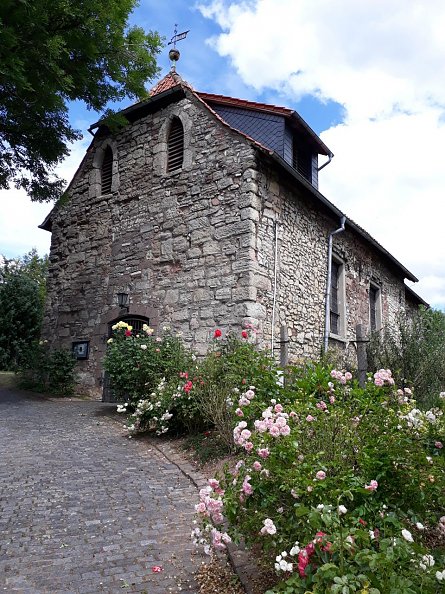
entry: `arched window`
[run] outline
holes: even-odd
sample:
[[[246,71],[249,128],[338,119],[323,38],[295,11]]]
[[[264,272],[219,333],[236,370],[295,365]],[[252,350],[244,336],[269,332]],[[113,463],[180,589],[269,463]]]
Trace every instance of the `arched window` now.
[[[104,156],[101,169],[101,194],[108,194],[112,192],[113,170],[113,152],[110,146],[107,146],[104,152]]]
[[[167,172],[171,172],[181,168],[183,164],[184,152],[184,132],[182,123],[179,118],[175,117],[172,121],[168,138],[168,149]]]

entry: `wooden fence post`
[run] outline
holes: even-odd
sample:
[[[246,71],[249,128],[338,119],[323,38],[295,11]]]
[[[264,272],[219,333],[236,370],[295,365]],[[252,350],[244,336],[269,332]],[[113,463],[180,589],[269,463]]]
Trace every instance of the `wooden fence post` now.
[[[287,366],[289,358],[288,355],[288,347],[289,341],[288,334],[288,330],[286,326],[282,325],[280,329],[280,366],[283,368]]]
[[[367,353],[366,346],[367,340],[365,336],[362,324],[357,324],[356,327],[357,363],[358,365],[358,377],[360,386],[364,388],[366,381],[366,376],[368,369]]]

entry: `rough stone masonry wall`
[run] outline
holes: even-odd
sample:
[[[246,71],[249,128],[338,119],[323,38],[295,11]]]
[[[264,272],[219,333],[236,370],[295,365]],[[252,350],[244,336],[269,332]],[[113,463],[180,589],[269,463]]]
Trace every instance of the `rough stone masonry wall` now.
[[[281,325],[288,326],[291,360],[320,357],[323,341],[324,329],[328,234],[340,226],[340,222],[317,205],[314,198],[306,199],[298,189],[298,182],[279,180],[276,173],[264,165],[257,179],[258,187],[259,220],[256,245],[257,255],[257,277],[261,278],[261,285],[258,289],[258,299],[263,309],[263,335],[266,346],[270,345],[272,312],[274,265],[274,224],[278,221],[278,239],[277,300],[274,337],[279,342]],[[356,234],[346,224],[346,231],[334,236],[333,253],[344,262],[345,272],[346,314],[347,327],[344,341],[330,340],[330,347],[337,347],[350,362],[356,362],[354,345],[356,324],[362,323],[367,331],[369,327],[369,286],[371,281],[380,286],[382,298],[382,318],[383,324],[393,320],[396,314],[405,304],[405,295],[403,279],[379,253]]]
[[[185,98],[143,118],[114,137],[112,145],[115,153],[114,173],[118,182],[112,195],[101,197],[97,156],[104,147],[104,139],[95,140],[71,188],[69,202],[54,215],[46,314],[43,332],[53,345],[71,346],[73,340],[90,340],[90,358],[77,364],[83,389],[100,395],[101,361],[105,351],[109,323],[121,316],[115,300],[118,291],[130,293],[130,314],[147,316],[154,327],[167,324],[183,334],[184,340],[201,352],[205,350],[216,327],[239,328],[242,322],[255,314],[257,290],[251,283],[257,210],[252,207],[256,161],[253,148],[237,134],[225,128],[198,102]],[[166,143],[169,119],[175,115],[181,117],[185,132],[185,159],[182,171],[166,174]]]

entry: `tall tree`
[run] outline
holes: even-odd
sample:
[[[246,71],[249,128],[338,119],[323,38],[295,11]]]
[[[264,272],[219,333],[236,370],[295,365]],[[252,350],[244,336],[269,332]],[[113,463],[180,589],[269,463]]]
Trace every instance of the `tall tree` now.
[[[36,250],[33,250],[23,257],[9,260],[0,256],[0,308],[0,369],[13,369],[20,361],[21,354],[29,345],[33,341],[39,338],[46,290],[46,277],[48,266],[48,257],[39,258]]]
[[[3,0],[0,4],[0,189],[8,188],[11,184],[25,189],[33,200],[44,201],[58,198],[64,183],[53,174],[53,169],[68,153],[68,143],[80,137],[80,133],[71,126],[68,119],[67,101],[83,100],[89,109],[102,110],[108,102],[128,97],[139,99],[147,95],[144,84],[157,73],[156,55],[160,50],[162,41],[156,32],[145,33],[140,27],[128,27],[128,17],[137,4],[137,0]]]

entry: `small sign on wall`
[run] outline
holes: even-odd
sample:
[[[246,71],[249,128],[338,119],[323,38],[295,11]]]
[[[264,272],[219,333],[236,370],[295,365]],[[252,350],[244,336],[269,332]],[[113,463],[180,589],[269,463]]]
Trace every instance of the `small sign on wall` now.
[[[88,359],[89,351],[89,341],[78,341],[72,343],[72,348],[73,356],[78,360],[83,360]]]

